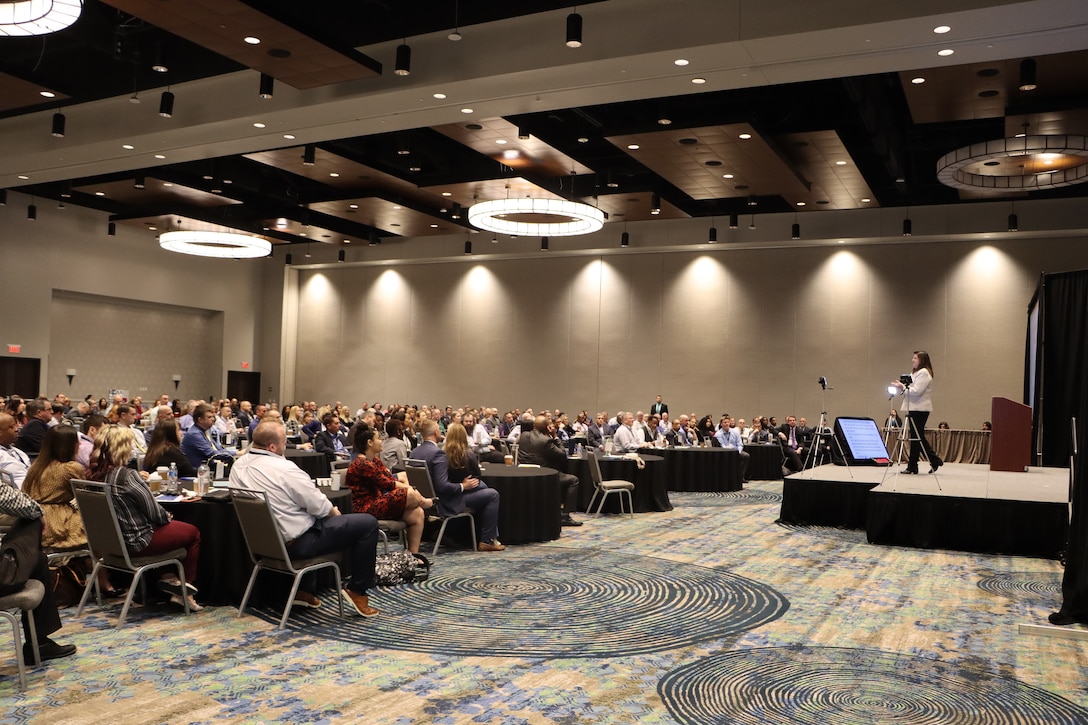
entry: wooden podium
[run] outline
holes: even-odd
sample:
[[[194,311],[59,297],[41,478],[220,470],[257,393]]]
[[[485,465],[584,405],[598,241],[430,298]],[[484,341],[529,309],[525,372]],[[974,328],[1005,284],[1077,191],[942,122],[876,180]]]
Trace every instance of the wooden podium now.
[[[990,470],[995,471],[1005,471],[1024,472],[1030,464],[1031,454],[1032,411],[1030,407],[1002,397],[992,397],[991,419],[993,427],[991,439]]]

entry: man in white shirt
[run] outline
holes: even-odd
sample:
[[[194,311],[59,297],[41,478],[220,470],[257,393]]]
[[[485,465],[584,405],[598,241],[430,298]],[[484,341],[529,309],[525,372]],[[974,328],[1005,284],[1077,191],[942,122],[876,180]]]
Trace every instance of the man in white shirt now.
[[[28,455],[23,451],[13,445],[17,437],[16,422],[13,416],[7,413],[0,413],[0,470],[11,475],[16,487],[21,489],[22,484],[31,463]]]
[[[750,459],[750,455],[743,450],[743,443],[740,435],[736,430],[732,428],[732,418],[727,415],[722,417],[719,428],[714,437],[722,448],[729,448],[736,449],[739,453],[741,461],[741,474],[742,482],[748,482],[747,475]]]
[[[108,424],[108,420],[103,416],[96,413],[92,413],[83,419],[80,427],[78,448],[74,459],[85,467],[89,469],[90,465],[90,456],[93,450],[94,443],[94,439],[99,429]]]
[[[230,471],[230,486],[265,491],[276,524],[293,559],[304,559],[350,549],[352,570],[347,586],[340,590],[340,595],[347,606],[363,617],[375,617],[380,613],[369,606],[367,591],[373,583],[378,529],[377,519],[368,514],[342,514],[298,466],[282,457],[286,446],[286,430],[281,421],[269,419],[261,422],[254,430],[250,450],[238,459]],[[309,574],[295,598],[295,604],[312,608],[320,607],[320,601],[309,591],[314,586]]]
[[[135,407],[126,403],[122,403],[116,407],[118,419],[118,425],[125,428],[131,428],[137,419]],[[147,442],[141,431],[133,430],[133,437],[134,444],[133,448],[132,457],[137,457],[146,453],[147,449]]]
[[[617,455],[621,455],[625,453],[636,451],[645,445],[640,436],[637,435],[633,429],[634,419],[634,415],[630,412],[624,412],[622,415],[622,422],[617,428],[613,436],[613,450]],[[616,417],[619,419],[621,414],[619,412]]]

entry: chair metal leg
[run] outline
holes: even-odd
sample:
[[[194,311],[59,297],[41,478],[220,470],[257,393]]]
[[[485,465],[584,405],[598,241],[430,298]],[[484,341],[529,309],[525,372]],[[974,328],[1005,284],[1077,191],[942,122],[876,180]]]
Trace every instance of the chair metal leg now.
[[[632,492],[625,489],[624,488],[623,493],[626,493],[628,501],[628,510],[630,518],[634,518],[633,503],[633,499]],[[622,500],[623,498],[621,494],[620,500],[621,504],[621,515],[622,513]]]
[[[134,574],[134,578],[124,602],[117,626],[119,629],[124,623],[133,600],[137,585],[141,586],[141,592],[145,606],[147,605],[146,587],[144,583],[142,575],[145,569],[141,566]]]
[[[608,496],[611,491],[603,490],[602,493],[602,497],[595,514],[598,518],[601,515],[603,508]]]
[[[255,563],[249,581],[244,593],[239,609],[238,615],[240,618],[243,614],[255,584],[258,574],[262,567],[260,563]]]
[[[592,512],[593,508],[594,501],[596,500],[599,491],[595,488],[587,505],[586,510],[587,513]]]
[[[476,536],[475,523],[474,516],[470,515],[469,517],[470,527],[470,533],[472,544],[472,551],[478,551],[478,544]]]
[[[378,533],[382,541],[383,545],[383,554],[389,554],[388,547],[389,542],[386,532],[379,528]]]
[[[16,654],[16,658],[18,670],[18,675],[20,691],[26,691],[26,676],[25,665],[23,655],[23,644],[22,640],[20,622],[18,618],[10,612],[6,611],[0,611],[0,616],[7,618],[11,626]]]
[[[342,620],[344,617],[344,604],[343,600],[344,598],[338,590],[336,597],[338,602],[339,616]],[[335,574],[335,580],[338,586],[342,588],[341,570],[336,562],[332,562]]]
[[[76,616],[80,616],[88,600],[93,583],[97,581],[98,575],[102,567],[101,561],[96,561],[91,573],[88,577],[87,583],[77,609]],[[101,606],[101,595],[99,591],[98,605]],[[131,592],[132,587],[129,588]]]
[[[437,556],[438,550],[448,523],[449,519],[443,519],[432,552],[432,556]],[[474,530],[472,535],[475,536]]]
[[[31,650],[33,654],[33,663],[36,667],[41,665],[41,660],[33,610],[26,610],[27,622],[31,640]]]
[[[300,587],[301,579],[303,572],[299,572],[294,576],[291,589],[278,628],[281,630],[285,629],[287,620],[292,610],[295,597]],[[337,592],[338,599],[342,598],[339,592]]]
[[[184,612],[187,617],[192,613],[189,605],[189,597],[187,589],[185,576],[183,566],[180,561],[175,561],[175,565],[178,573],[178,578],[182,585],[182,599]]]

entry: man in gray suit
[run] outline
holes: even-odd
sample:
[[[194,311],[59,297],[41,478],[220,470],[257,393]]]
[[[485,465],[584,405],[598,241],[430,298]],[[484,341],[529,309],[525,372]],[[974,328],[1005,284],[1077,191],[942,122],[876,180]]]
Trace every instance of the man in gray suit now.
[[[561,500],[561,525],[566,526],[581,526],[583,522],[575,521],[569,513],[576,508],[576,499],[579,481],[576,476],[562,472],[566,459],[566,452],[559,440],[554,434],[554,428],[545,415],[538,415],[534,420],[532,429],[527,430],[520,436],[518,459],[519,463],[535,464],[560,470],[559,478],[563,493]]]

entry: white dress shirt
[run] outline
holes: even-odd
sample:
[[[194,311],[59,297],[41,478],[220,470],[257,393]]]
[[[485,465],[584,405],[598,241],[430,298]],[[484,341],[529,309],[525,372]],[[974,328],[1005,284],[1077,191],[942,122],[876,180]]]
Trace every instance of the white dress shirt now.
[[[640,437],[629,426],[621,424],[616,430],[613,436],[613,451],[618,454],[621,454],[638,450],[641,442]]]
[[[229,478],[231,486],[265,491],[277,525],[286,542],[291,542],[310,529],[318,519],[323,519],[329,515],[333,506],[327,497],[315,487],[308,474],[296,465],[281,456],[262,449],[251,448],[245,455],[240,456],[232,467]]]
[[[10,474],[14,481],[16,488],[20,488],[25,478],[31,462],[27,454],[18,448],[12,447],[0,446],[0,470]]]

